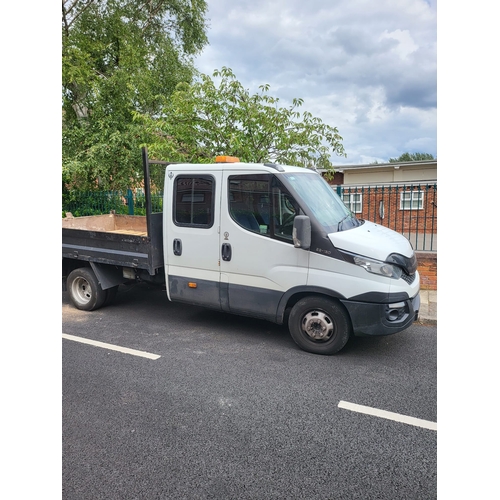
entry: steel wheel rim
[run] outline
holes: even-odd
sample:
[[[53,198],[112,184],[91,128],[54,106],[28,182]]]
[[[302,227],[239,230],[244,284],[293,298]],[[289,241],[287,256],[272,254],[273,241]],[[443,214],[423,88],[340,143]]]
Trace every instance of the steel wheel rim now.
[[[301,324],[302,331],[314,342],[327,342],[334,336],[334,323],[330,315],[321,310],[312,310],[305,314],[302,319]]]
[[[85,305],[89,303],[92,297],[92,288],[89,282],[85,278],[79,277],[73,281],[72,286],[72,294],[75,300],[81,305]]]

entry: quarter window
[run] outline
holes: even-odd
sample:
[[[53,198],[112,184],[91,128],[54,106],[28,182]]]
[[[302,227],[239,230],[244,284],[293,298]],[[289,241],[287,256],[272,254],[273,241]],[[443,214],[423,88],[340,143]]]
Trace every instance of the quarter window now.
[[[179,226],[183,226],[207,228],[212,227],[214,219],[214,189],[215,185],[214,178],[210,176],[201,176],[197,177],[187,176],[178,176],[175,181],[174,194],[174,223]]]

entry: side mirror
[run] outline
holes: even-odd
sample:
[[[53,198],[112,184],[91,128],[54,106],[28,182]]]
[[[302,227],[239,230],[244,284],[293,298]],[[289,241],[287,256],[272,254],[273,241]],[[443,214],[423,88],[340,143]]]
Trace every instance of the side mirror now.
[[[309,216],[297,215],[294,219],[292,235],[294,247],[301,248],[305,250],[309,250],[311,245],[311,224]]]

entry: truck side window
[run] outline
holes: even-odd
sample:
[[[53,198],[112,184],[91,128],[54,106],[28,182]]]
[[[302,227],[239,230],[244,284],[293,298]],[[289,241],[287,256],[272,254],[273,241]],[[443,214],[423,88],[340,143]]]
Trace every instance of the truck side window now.
[[[299,212],[299,208],[293,197],[284,190],[281,185],[276,182],[272,192],[273,194],[273,210],[275,225],[275,235],[276,237],[285,239],[291,242],[294,219]]]
[[[214,220],[214,197],[215,181],[212,176],[176,176],[174,190],[174,208],[173,213],[174,223],[179,226],[186,226],[206,228],[212,227]]]
[[[270,234],[270,187],[272,177],[268,174],[260,174],[256,175],[238,175],[230,176],[228,184],[229,208],[229,212],[232,219],[241,226],[250,231],[266,235]]]
[[[247,230],[274,238],[292,242],[292,232],[294,218],[299,209],[298,205],[288,192],[284,189],[281,183],[270,174],[257,174],[253,175],[235,175],[229,177],[228,191],[229,201],[229,212],[232,219]]]

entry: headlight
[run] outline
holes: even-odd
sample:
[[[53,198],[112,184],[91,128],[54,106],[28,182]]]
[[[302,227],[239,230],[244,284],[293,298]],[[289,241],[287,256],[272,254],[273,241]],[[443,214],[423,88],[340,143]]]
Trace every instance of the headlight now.
[[[384,262],[357,255],[351,255],[353,263],[362,267],[366,270],[371,273],[376,274],[395,279],[401,278],[402,274],[402,270],[400,267]]]

